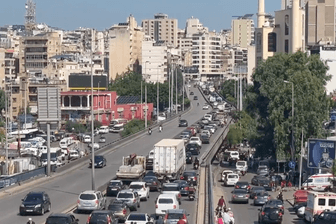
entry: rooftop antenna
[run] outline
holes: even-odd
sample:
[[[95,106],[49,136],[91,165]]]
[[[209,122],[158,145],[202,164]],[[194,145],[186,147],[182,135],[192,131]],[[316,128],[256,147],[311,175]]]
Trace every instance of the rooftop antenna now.
[[[36,3],[32,0],[27,0],[26,4],[25,5],[26,10],[25,19],[25,26],[26,30],[30,31],[34,29],[36,24]]]

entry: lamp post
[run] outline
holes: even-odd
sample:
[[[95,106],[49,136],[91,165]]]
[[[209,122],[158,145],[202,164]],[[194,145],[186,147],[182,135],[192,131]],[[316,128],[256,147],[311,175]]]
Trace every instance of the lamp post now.
[[[91,161],[92,167],[91,165],[92,185],[92,190],[95,190],[95,171],[94,160],[95,156],[94,145],[94,112],[93,108],[94,106],[93,93],[94,95],[93,88],[93,53],[91,50],[91,155],[92,153]]]
[[[291,158],[293,162],[294,160],[295,147],[294,144],[294,83],[286,80],[283,81],[286,83],[292,84],[292,134],[291,145],[292,143],[291,150]]]
[[[146,78],[147,80],[146,68],[146,64],[151,62],[147,61],[145,63],[145,114],[144,112],[145,120],[145,129],[147,129],[147,87],[146,82],[147,82]]]
[[[98,96],[97,105],[98,109],[97,107],[98,115],[98,121],[100,121],[99,111],[100,107],[99,103],[100,103],[99,99],[99,95],[100,81],[98,83]]]
[[[157,70],[157,112],[156,110],[157,114],[157,123],[159,123],[159,78],[158,80],[159,74],[158,75],[159,71],[159,67],[160,69],[162,65],[158,65]]]
[[[6,164],[6,175],[8,175],[9,174],[8,169],[8,130],[7,132],[8,128],[8,116],[7,109],[8,111],[7,102],[8,104],[7,99],[7,86],[5,82],[5,114],[4,112],[5,118],[5,148]],[[18,134],[20,138],[20,133],[18,133]]]

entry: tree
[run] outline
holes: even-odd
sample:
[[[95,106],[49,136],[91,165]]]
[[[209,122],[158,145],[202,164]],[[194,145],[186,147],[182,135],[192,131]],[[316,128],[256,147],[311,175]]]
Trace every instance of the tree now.
[[[0,112],[2,112],[2,110],[5,110],[5,91],[4,90],[0,90]]]
[[[274,155],[277,149],[280,152],[290,153],[291,134],[293,121],[294,127],[294,135],[295,147],[299,152],[300,147],[301,129],[304,133],[304,141],[312,137],[319,138],[323,136],[322,122],[328,118],[329,112],[329,101],[326,95],[324,86],[331,77],[326,74],[328,67],[320,60],[318,55],[313,55],[309,56],[301,51],[294,54],[278,54],[259,64],[253,75],[253,87],[248,89],[247,102],[248,104],[246,108],[252,117],[257,119],[258,123],[255,131],[256,135],[252,145],[263,154]],[[292,84],[283,82],[285,80],[294,84],[294,120],[291,114],[292,110]]]

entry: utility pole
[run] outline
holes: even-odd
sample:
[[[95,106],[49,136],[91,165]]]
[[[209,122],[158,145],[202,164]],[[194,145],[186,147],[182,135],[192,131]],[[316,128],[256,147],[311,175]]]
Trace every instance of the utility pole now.
[[[7,86],[5,82],[5,136],[6,134],[5,139],[5,147],[6,163],[6,175],[8,175],[9,174],[8,169],[8,116],[7,109],[8,111],[7,102],[8,104],[7,99]]]
[[[94,102],[93,97],[94,99],[93,84],[93,53],[91,49],[91,139],[91,153],[92,155],[91,160],[92,164],[91,168],[92,182],[92,190],[95,190],[95,163],[94,159],[95,157],[94,140],[94,112],[93,108],[94,106]]]
[[[301,146],[300,161],[300,166],[299,181],[299,189],[301,189],[301,185],[302,173],[302,160],[304,148],[303,147],[303,130],[302,128],[302,133]]]
[[[99,112],[100,105],[99,104],[100,100],[99,102],[99,94],[100,80],[98,83],[98,96],[97,105],[98,109],[97,107],[98,117],[98,121],[100,121]]]
[[[168,87],[169,96],[169,100],[168,104],[169,102],[168,108],[169,106],[169,113],[171,117],[171,93],[170,88],[171,90],[170,86],[171,80],[171,69],[169,64],[168,63],[168,68],[167,70],[169,74],[168,73],[169,80],[168,78],[169,89]]]
[[[172,74],[171,87],[171,105],[170,110],[172,114],[173,108],[172,110],[173,102],[173,94],[174,80],[174,69],[175,65],[173,63],[172,66],[172,72],[171,76]]]
[[[26,86],[27,82],[25,78],[24,85],[24,96],[25,102],[24,106],[25,104],[24,108],[25,106],[24,110],[25,124],[24,130],[25,129],[26,131],[27,127],[27,123],[26,125],[27,119],[27,100],[26,95],[27,97],[26,90]]]
[[[178,102],[177,97],[178,99],[177,94],[178,96],[177,82],[177,65],[175,68],[176,81],[175,79],[176,83],[176,91],[175,89],[176,94],[175,99],[176,97],[176,114],[178,114]]]
[[[244,110],[243,109],[242,103],[243,105],[242,98],[242,79],[241,74],[242,76],[241,71],[241,66],[240,68],[240,73],[239,77],[240,81],[240,111]]]
[[[185,77],[182,72],[183,82],[182,94],[183,100],[182,105],[182,109],[184,112],[184,94],[185,90],[184,92],[185,88]]]

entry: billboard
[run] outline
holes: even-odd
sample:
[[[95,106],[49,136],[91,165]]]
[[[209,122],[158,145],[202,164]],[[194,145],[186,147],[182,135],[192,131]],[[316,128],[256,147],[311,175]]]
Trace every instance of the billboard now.
[[[335,145],[336,141],[323,139],[309,139],[308,144],[308,167],[311,168],[332,168],[333,164],[333,162],[335,159]]]
[[[68,84],[70,89],[73,90],[90,90],[91,88],[91,75],[83,74],[75,74],[73,73],[69,75],[69,80]],[[94,75],[93,78],[93,86],[95,90],[98,90],[98,85],[100,90],[106,90],[108,86],[108,79],[107,75]]]

